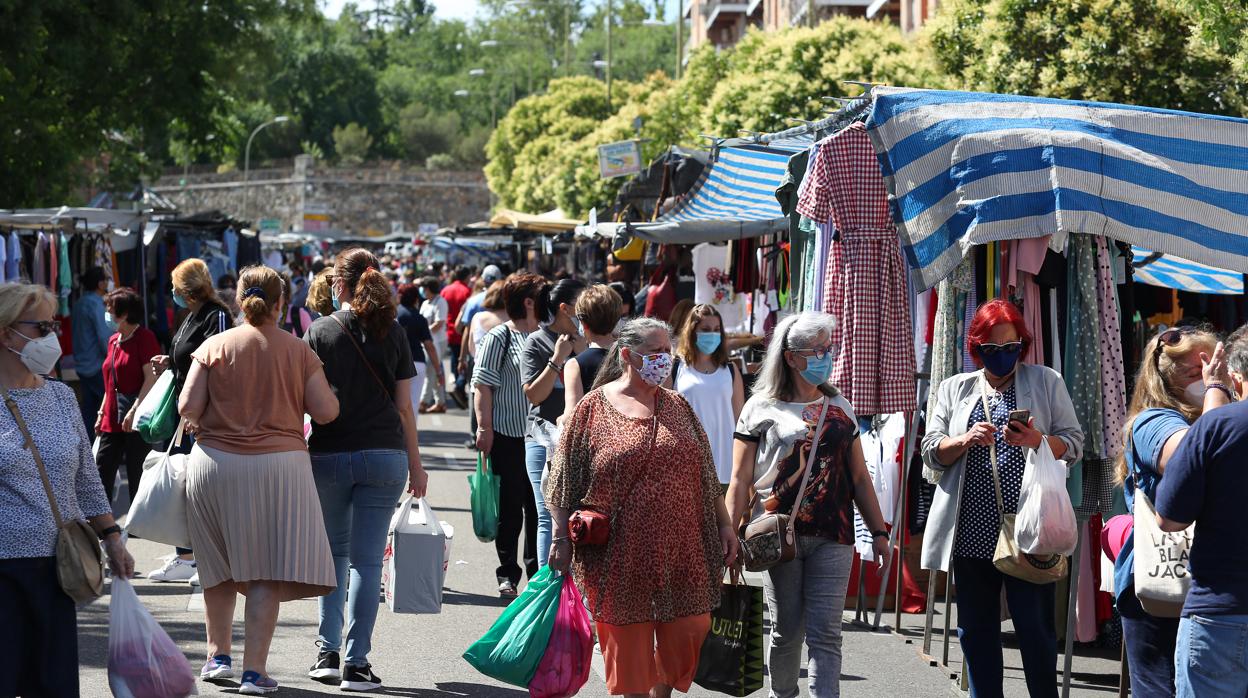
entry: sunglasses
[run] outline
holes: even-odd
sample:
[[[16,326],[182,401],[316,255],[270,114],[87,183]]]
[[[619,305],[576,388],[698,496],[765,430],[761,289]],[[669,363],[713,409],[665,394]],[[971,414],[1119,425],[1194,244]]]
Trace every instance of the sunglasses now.
[[[1160,357],[1163,353],[1160,349],[1162,345],[1169,346],[1177,346],[1181,342],[1183,337],[1198,332],[1201,328],[1190,326],[1182,326],[1165,330],[1157,335],[1157,341],[1156,350],[1154,353],[1154,368],[1159,370],[1160,361]]]
[[[990,343],[982,343],[977,345],[977,349],[981,356],[991,356],[1002,353],[1010,353],[1022,350],[1022,341],[1014,341],[1000,344]]]
[[[35,326],[39,333],[39,337],[44,337],[51,333],[55,333],[58,337],[61,333],[61,324],[59,320],[45,321],[29,321],[19,320],[13,324],[31,325]]]

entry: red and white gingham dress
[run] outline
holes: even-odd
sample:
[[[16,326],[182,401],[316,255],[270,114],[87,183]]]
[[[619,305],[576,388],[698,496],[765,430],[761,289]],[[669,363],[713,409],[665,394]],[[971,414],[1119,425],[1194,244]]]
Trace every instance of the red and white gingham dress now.
[[[863,124],[857,123],[822,141],[808,176],[815,178],[800,199],[796,210],[820,224],[830,223],[840,235],[833,246],[824,275],[824,310],[837,317],[840,330],[839,350],[831,379],[845,394],[859,416],[915,410],[915,357],[906,270],[896,230],[889,214],[886,189],[875,152]]]

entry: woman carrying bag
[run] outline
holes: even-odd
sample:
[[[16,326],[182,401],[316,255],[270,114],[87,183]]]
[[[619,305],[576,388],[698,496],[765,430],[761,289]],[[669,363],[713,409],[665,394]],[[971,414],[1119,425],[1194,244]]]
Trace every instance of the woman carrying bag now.
[[[834,361],[833,335],[834,319],[825,313],[805,312],[785,318],[776,327],[762,368],[736,427],[732,475],[727,497],[733,522],[751,513],[749,492],[759,492],[762,512],[792,514],[793,558],[767,568],[764,591],[772,622],[768,664],[772,697],[793,698],[797,697],[803,641],[809,649],[809,693],[817,698],[838,697],[842,656],[841,621],[854,553],[854,504],[872,531],[874,552],[881,568],[890,553],[889,540],[858,437],[857,422],[850,404],[829,381]],[[748,532],[743,557],[749,565],[750,536]]]
[[[922,568],[953,572],[958,591],[958,632],[970,677],[972,697],[1002,696],[1003,673],[1000,598],[1003,585],[1021,651],[1028,690],[1034,698],[1056,697],[1055,584],[1036,584],[1002,573],[993,563],[1002,523],[995,479],[999,481],[1002,508],[1007,515],[1017,511],[1027,455],[1046,440],[1053,456],[1069,464],[1079,460],[1085,439],[1061,375],[1048,368],[1019,362],[1032,340],[1018,307],[998,298],[979,307],[967,332],[967,350],[982,370],[956,375],[941,383],[922,443],[923,462],[940,475],[923,539]]]
[[[96,536],[73,524],[83,552],[98,556],[100,540],[115,576],[129,579],[135,563],[125,547],[97,470],[76,396],[65,384],[45,378],[60,360],[59,325],[54,319],[57,299],[42,285],[0,284],[0,396],[6,404],[0,411],[0,521],[0,618],[4,619],[0,650],[10,667],[0,674],[0,696],[79,696],[78,637],[74,594],[84,601],[101,594],[103,583],[98,557],[75,559],[63,541],[57,519],[68,524],[85,518]],[[79,572],[94,575],[88,588],[64,586],[57,565],[75,563]],[[52,492],[45,489],[43,471]]]
[[[314,476],[332,552],[337,588],[319,599],[319,654],[308,675],[314,679],[338,682],[342,690],[375,690],[383,685],[368,661],[379,602],[382,560],[391,518],[405,487],[416,497],[424,497],[427,477],[421,462],[411,384],[416,375],[406,334],[396,320],[396,308],[376,256],[359,248],[340,253],[335,266],[334,299],[340,310],[313,323],[305,339],[324,364],[325,372],[341,406],[339,419],[323,424],[314,424],[309,441]],[[344,608],[347,637],[343,644]],[[345,664],[339,664],[345,649]]]
[[[1118,463],[1117,474],[1123,486],[1128,511],[1133,511],[1140,491],[1153,503],[1166,466],[1187,433],[1189,427],[1202,413],[1229,403],[1231,382],[1217,336],[1199,328],[1176,328],[1162,331],[1145,346],[1124,429],[1124,451]],[[1176,617],[1155,617],[1144,610],[1135,594],[1135,537],[1128,535],[1114,563],[1114,596],[1122,621],[1132,694],[1140,698],[1158,698],[1175,695],[1175,652],[1180,619]]]
[[[108,350],[103,366],[105,395],[95,427],[99,444],[97,463],[106,494],[111,499],[119,466],[125,464],[129,501],[133,502],[138,490],[144,462],[151,448],[135,429],[134,412],[155,383],[155,372],[149,361],[159,353],[159,343],[152,331],[141,326],[143,307],[141,299],[130,289],[123,288],[112,292],[106,299],[108,312],[105,319],[116,327],[116,333],[109,339]]]

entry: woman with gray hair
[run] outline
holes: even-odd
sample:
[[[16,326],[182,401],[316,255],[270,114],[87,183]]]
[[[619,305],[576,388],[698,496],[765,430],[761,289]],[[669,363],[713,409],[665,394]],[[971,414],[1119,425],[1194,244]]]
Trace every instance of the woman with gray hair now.
[[[882,567],[890,552],[887,533],[858,437],[857,421],[851,405],[829,381],[836,350],[832,343],[834,317],[825,313],[805,312],[786,318],[776,326],[760,373],[736,426],[732,477],[727,496],[733,522],[756,510],[749,492],[753,491],[765,512],[795,513],[796,556],[766,571],[765,594],[772,620],[769,661],[772,697],[789,698],[797,697],[803,639],[809,648],[809,694],[818,698],[838,696],[841,664],[841,620],[854,552],[854,503],[871,531],[877,560]]]
[[[625,323],[594,384],[565,423],[544,490],[553,521],[553,538],[548,565],[559,572],[571,568],[595,619],[606,670],[607,689],[613,694],[667,698],[674,688],[687,693],[696,671],[701,647],[710,627],[710,611],[718,605],[724,567],[735,559],[738,542],[724,504],[708,440],[692,408],[679,394],[661,387],[672,368],[670,327],[655,318],[637,318]],[[594,527],[604,525],[605,541],[591,534]]]

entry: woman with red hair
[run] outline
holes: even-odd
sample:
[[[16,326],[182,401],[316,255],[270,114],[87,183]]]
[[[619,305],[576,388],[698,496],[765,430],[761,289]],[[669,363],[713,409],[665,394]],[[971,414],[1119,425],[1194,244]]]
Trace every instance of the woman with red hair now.
[[[1000,526],[994,470],[998,472],[1004,512],[1016,512],[1028,452],[1047,442],[1054,456],[1070,464],[1079,460],[1085,439],[1061,375],[1049,368],[1019,362],[1033,340],[1017,307],[1007,300],[996,299],[980,306],[967,332],[968,351],[981,370],[954,376],[941,383],[922,444],[923,462],[941,474],[924,535],[921,567],[953,572],[957,584],[958,632],[974,697],[1002,696],[1003,674],[1000,597],[1003,585],[1022,657],[1028,692],[1031,697],[1057,697],[1056,677],[1055,584],[1038,585],[998,572],[992,562]]]

